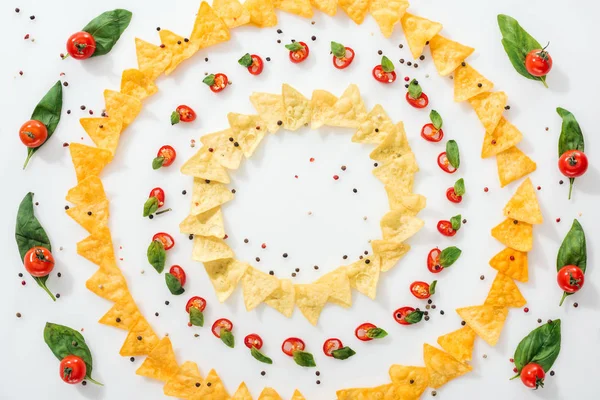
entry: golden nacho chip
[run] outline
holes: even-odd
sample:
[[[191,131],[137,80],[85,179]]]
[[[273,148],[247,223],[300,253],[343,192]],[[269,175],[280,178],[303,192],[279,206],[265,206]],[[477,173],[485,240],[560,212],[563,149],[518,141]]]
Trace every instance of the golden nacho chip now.
[[[220,259],[203,263],[208,276],[213,286],[219,302],[224,302],[234,291],[249,265],[247,264],[232,258],[225,259]]]
[[[494,132],[502,117],[502,114],[507,103],[507,96],[505,92],[499,91],[501,92],[486,92],[470,98],[468,100],[487,132]]]
[[[438,34],[430,40],[430,49],[434,64],[438,72],[442,76],[447,76],[457,69],[465,59],[473,53],[474,48],[464,45],[446,38]]]
[[[247,268],[245,273],[242,278],[242,288],[244,297],[244,301],[247,311],[249,311],[255,308],[262,302],[280,286],[279,281],[276,277],[269,275],[250,266]]]
[[[472,367],[457,360],[451,355],[428,344],[424,344],[423,356],[428,375],[429,381],[428,385],[433,388],[437,389],[449,381],[463,375],[472,370]]]
[[[249,12],[250,16],[250,22],[255,25],[261,28],[270,27],[276,26],[278,21],[274,10],[274,6],[272,0],[247,0],[243,3],[243,7]]]
[[[204,381],[199,371],[197,364],[186,360],[179,368],[175,375],[171,376],[163,388],[163,393],[167,396],[189,399],[196,398],[201,389],[200,390],[201,385]]]
[[[180,233],[191,234],[203,236],[212,236],[222,238],[225,234],[222,212],[219,206],[202,213],[194,215],[192,214],[185,218],[179,225]]]
[[[135,39],[136,49],[136,53],[138,65],[138,69],[144,73],[151,81],[153,81],[164,72],[171,62],[171,53],[167,49],[150,43],[138,38]]]
[[[381,264],[379,256],[374,255],[355,262],[346,267],[346,272],[350,282],[350,286],[371,299],[375,299],[377,290],[377,286],[380,274]]]
[[[336,96],[329,92],[324,90],[313,90],[312,97],[310,102],[311,112],[311,129],[316,129],[324,125],[327,114],[329,111],[338,100]]]
[[[493,156],[519,143],[523,137],[522,133],[502,116],[495,130],[491,134],[486,131],[483,143],[481,157],[486,158]]]
[[[409,386],[399,385],[392,383],[370,388],[359,388],[338,390],[336,393],[338,400],[418,400],[418,398],[413,396],[413,392]]]
[[[104,92],[105,107],[107,116],[122,120],[122,126],[121,133],[129,125],[133,122],[142,109],[142,103],[138,98],[112,90],[107,89]]]
[[[192,176],[196,178],[202,178],[206,180],[220,182],[225,184],[230,183],[230,180],[227,172],[220,163],[219,159],[204,145],[198,152],[184,163],[180,170],[182,174]]]
[[[101,179],[97,176],[92,175],[78,182],[76,186],[70,189],[67,194],[66,200],[76,205],[86,205],[102,201],[107,199],[106,196]]]
[[[406,244],[389,240],[373,240],[371,243],[373,253],[381,258],[381,271],[386,272],[392,269],[403,256],[410,250],[410,246]]]
[[[527,223],[511,219],[507,219],[495,227],[491,231],[491,235],[507,247],[523,252],[527,252],[531,250],[533,245],[532,225]]]
[[[330,16],[334,16],[336,14],[337,10],[337,0],[310,0],[311,5],[316,8],[320,11]]]
[[[406,366],[395,364],[390,367],[389,372],[390,377],[393,383],[397,385],[408,386],[412,389],[413,395],[417,398],[427,389],[429,380],[429,378],[426,367]]]
[[[264,303],[278,311],[288,318],[292,316],[294,310],[295,300],[295,291],[294,286],[289,279],[279,279],[280,286],[265,299]]]
[[[86,282],[86,288],[98,296],[110,301],[117,302],[122,299],[129,293],[125,279],[118,268],[99,268]]]
[[[142,100],[153,95],[158,91],[158,87],[154,83],[146,74],[137,69],[128,69],[123,71],[121,82],[121,93],[134,97],[140,100]]]
[[[370,154],[370,158],[382,164],[386,164],[391,162],[395,159],[412,152],[410,145],[409,145],[403,123],[400,122],[388,132],[385,138]],[[387,126],[383,128],[387,130]]]
[[[200,215],[233,199],[234,198],[233,194],[224,184],[211,181],[207,183],[205,179],[194,178],[194,183],[190,215]]]
[[[460,102],[464,101],[483,93],[488,92],[492,90],[494,85],[492,82],[487,79],[467,63],[463,63],[455,70],[454,79],[454,102]]]
[[[523,177],[536,170],[537,166],[535,162],[515,146],[514,146],[498,154],[496,158],[499,179],[502,188],[510,183]]]
[[[113,154],[115,153],[119,140],[122,127],[122,121],[115,117],[110,117],[108,118],[81,118],[80,123],[88,135],[96,145],[99,148],[108,150]]]
[[[367,115],[365,119],[361,122],[352,138],[352,142],[363,143],[382,143],[391,133],[398,133],[397,128],[393,123],[381,105],[377,104]]]
[[[230,29],[250,23],[250,14],[242,5],[238,0],[213,0],[212,6],[217,15],[221,18]]]
[[[237,390],[234,394],[231,400],[253,400],[253,399],[249,390],[244,382],[242,382],[239,386]]]
[[[307,320],[313,325],[316,326],[320,315],[329,297],[330,290],[327,286],[316,283],[311,284],[304,284],[294,285],[295,291],[295,302],[298,307]]]
[[[265,387],[258,397],[258,400],[283,400],[280,396],[274,389],[269,387]]]
[[[264,137],[267,131],[267,126],[258,115],[248,115],[233,113],[231,112],[227,115],[231,130],[246,158],[250,158]]]
[[[110,264],[115,265],[115,258],[111,235],[110,230],[106,227],[99,227],[89,236],[77,243],[77,253],[91,262],[99,266]]]
[[[133,298],[129,292],[126,292],[123,297],[116,302],[111,308],[98,322],[105,325],[111,326],[129,331],[138,320],[142,316]]]
[[[93,204],[70,207],[66,212],[69,216],[90,233],[92,233],[99,228],[107,226],[109,214],[109,201],[106,199]]]
[[[414,174],[419,171],[419,170],[414,153],[411,152],[393,160],[393,161],[387,164],[377,167],[373,170],[373,174],[385,185],[400,187],[407,190],[408,192],[412,192],[414,180]]]
[[[98,176],[106,165],[111,161],[113,156],[110,151],[77,143],[71,143],[69,147],[72,160],[78,182],[79,182],[91,176]]]
[[[320,277],[315,283],[327,286],[329,289],[329,296],[328,301],[343,307],[347,308],[352,305],[352,296],[350,280],[347,273],[347,268],[343,267],[340,267]]]
[[[530,178],[528,178],[522,182],[513,196],[506,205],[503,210],[504,214],[507,218],[511,218],[531,224],[539,224],[543,223],[543,218],[536,194]]]
[[[366,108],[362,99],[358,88],[355,84],[351,84],[346,89],[340,98],[325,113],[325,125],[332,126],[352,128],[358,128],[363,121],[367,118],[367,113]]]
[[[487,297],[484,303],[486,305],[514,308],[518,308],[524,306],[527,302],[521,293],[518,287],[511,278],[501,273],[497,273],[496,277],[491,287]]]
[[[169,336],[166,336],[160,340],[156,347],[154,347],[147,357],[136,371],[136,375],[144,376],[166,382],[177,373],[179,369]]]
[[[243,157],[243,153],[239,145],[235,146],[236,141],[231,130],[225,130],[205,135],[200,138],[200,142],[208,149],[212,149],[213,157],[225,168],[234,170],[238,168]]]
[[[304,396],[296,389],[294,392],[292,397],[291,400],[306,400]]]
[[[313,13],[311,5],[310,0],[273,0],[274,7],[283,11],[301,16],[307,18],[311,18],[313,15]]]
[[[257,111],[260,117],[266,124],[267,129],[270,133],[274,133],[278,131],[284,119],[284,112],[283,99],[281,95],[268,93],[255,92],[249,97],[252,104]]]
[[[371,0],[370,7],[370,13],[378,24],[383,35],[387,38],[391,36],[395,24],[399,23],[406,10],[409,6],[408,0]]]
[[[393,210],[384,215],[380,222],[380,225],[384,239],[398,242],[402,242],[408,239],[417,233],[424,225],[424,221],[413,216],[403,215],[401,211]]]
[[[344,11],[355,23],[360,25],[364,20],[369,10],[369,0],[338,0],[338,4]]]
[[[442,24],[408,13],[404,13],[401,19],[401,23],[406,37],[407,42],[411,51],[413,58],[416,59],[420,57],[427,42],[429,41],[440,32],[442,28]]]
[[[192,254],[192,259],[201,262],[206,262],[221,259],[230,258],[234,257],[234,253],[222,238],[218,238],[211,236],[195,236]]]
[[[230,38],[230,33],[228,27],[208,3],[202,1],[195,19],[194,26],[190,37],[191,41],[197,42],[200,48],[204,48],[224,42],[228,41]]]
[[[409,215],[416,216],[422,209],[426,207],[426,197],[419,194],[410,193],[407,188],[403,188],[399,186],[385,185],[385,189],[388,196],[389,205],[391,210],[399,210],[405,215]]]
[[[507,247],[492,258],[489,262],[490,266],[499,272],[506,275],[511,278],[523,282],[528,282],[528,257],[526,252],[521,252]]]
[[[437,342],[442,348],[444,350],[450,354],[459,361],[465,363],[471,361],[476,335],[475,331],[470,326],[464,326],[464,327],[444,335],[438,337]]]
[[[459,315],[477,334],[491,346],[495,346],[499,338],[508,313],[508,308],[504,307],[499,307],[488,305],[483,305],[479,306],[475,306],[460,308],[456,310]]]
[[[122,356],[138,356],[147,355],[159,344],[159,339],[155,332],[152,329],[144,317],[140,317],[139,319],[128,333],[127,337],[120,350],[119,354]]]
[[[187,39],[178,35],[171,31],[164,29],[160,29],[159,34],[162,43],[171,54],[171,61],[165,71],[165,75],[170,75],[177,67],[181,63],[194,55],[200,49],[200,43],[197,41]]]
[[[203,400],[229,400],[230,396],[226,390],[224,385],[220,378],[214,369],[211,369],[209,373],[205,379],[200,391],[199,391],[198,395],[194,397],[194,399]]]
[[[282,96],[284,111],[284,116],[283,125],[285,129],[295,131],[311,121],[311,112],[310,101],[294,88],[287,84],[282,84]]]

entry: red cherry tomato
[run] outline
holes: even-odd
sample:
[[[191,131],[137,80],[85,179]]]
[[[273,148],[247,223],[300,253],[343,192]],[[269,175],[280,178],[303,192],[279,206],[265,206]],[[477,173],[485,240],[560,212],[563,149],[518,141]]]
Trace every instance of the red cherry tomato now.
[[[378,65],[373,69],[372,73],[373,77],[379,82],[388,84],[389,83],[393,83],[396,79],[396,75],[395,71],[387,72],[384,71],[382,65]]]
[[[550,71],[552,67],[552,59],[549,53],[544,49],[536,49],[538,50],[533,50],[528,53],[525,60],[525,66],[527,70],[530,74],[534,76],[539,77],[547,75]]]
[[[164,204],[165,198],[165,194],[162,188],[158,187],[152,189],[149,195],[149,198],[154,197],[156,197],[158,201],[158,207],[162,207]]]
[[[414,281],[410,286],[410,291],[416,298],[421,299],[427,299],[432,296],[431,295],[430,290],[430,286],[428,283],[420,281]]]
[[[181,123],[182,122],[191,122],[195,120],[196,118],[196,114],[193,110],[193,109],[186,105],[181,105],[176,108],[176,111],[179,115]]]
[[[81,31],[82,32],[77,32],[70,36],[68,40],[66,45],[68,54],[75,59],[81,60],[86,59],[92,56],[96,49],[96,42],[94,38],[90,33]]]
[[[19,134],[20,139],[25,146],[29,148],[36,148],[42,145],[46,141],[48,137],[48,133],[47,128],[42,122],[35,120],[29,120],[20,127]]]
[[[574,265],[568,265],[561,268],[558,273],[557,277],[557,281],[560,288],[567,293],[574,293],[580,290],[584,283],[584,274],[582,270],[578,267]]]
[[[169,250],[170,249],[174,246],[175,242],[171,235],[168,234],[163,232],[159,232],[153,236],[153,241],[158,240],[162,242],[165,250]]]
[[[157,154],[157,157],[161,157],[162,158],[162,162],[161,166],[163,167],[167,167],[171,165],[174,161],[176,158],[176,152],[174,148],[172,146],[168,145],[163,145],[159,150]]]
[[[429,102],[428,100],[428,96],[424,93],[422,93],[420,97],[417,99],[413,99],[407,91],[406,95],[406,99],[409,104],[414,107],[420,109],[427,107],[427,106]]]
[[[207,302],[202,297],[196,296],[191,297],[186,304],[186,312],[190,313],[189,312],[190,308],[192,307],[196,308],[200,311],[202,312],[205,310]]]
[[[364,341],[370,341],[374,339],[368,336],[368,332],[369,330],[377,328],[375,324],[369,323],[364,323],[357,327],[355,331],[355,335],[359,340]]]
[[[69,355],[61,360],[59,368],[59,372],[61,379],[65,382],[69,384],[77,384],[83,381],[86,376],[87,372],[87,368],[85,363],[80,357],[73,355]]]
[[[186,282],[186,274],[184,270],[178,265],[174,265],[170,268],[169,273],[173,275],[177,278],[181,285],[182,286],[184,286]]]
[[[303,49],[292,51],[289,52],[289,57],[291,62],[295,63],[299,63],[305,60],[308,56],[310,51],[308,46],[307,46],[305,42],[299,42],[299,44],[303,46]]]
[[[330,338],[325,341],[323,345],[323,351],[326,356],[333,357],[333,351],[340,349],[344,347],[340,339],[334,338]]]
[[[218,338],[222,337],[221,336],[221,329],[225,329],[231,332],[233,329],[233,325],[231,321],[225,318],[221,318],[214,322],[211,329],[213,334],[214,335]]]
[[[437,273],[442,272],[443,268],[440,264],[440,260],[441,252],[442,251],[437,248],[433,248],[429,253],[427,257],[427,267],[429,271],[433,273]]]
[[[210,86],[210,90],[215,93],[221,92],[222,91],[227,87],[228,83],[228,78],[225,74],[219,73],[218,72],[215,76],[213,85]]]
[[[334,55],[333,58],[333,65],[338,69],[344,69],[348,67],[352,62],[354,60],[355,54],[354,50],[353,49],[349,47],[345,47],[346,52],[344,57],[339,58]]]
[[[543,369],[539,364],[533,363],[529,363],[523,367],[520,373],[521,380],[525,386],[536,389],[540,387],[544,388],[543,387],[544,383],[545,373]]]
[[[559,169],[564,176],[570,178],[580,177],[587,171],[588,167],[588,159],[586,155],[582,151],[576,150],[569,150],[562,154],[560,158],[558,163]]]
[[[415,311],[415,309],[407,306],[408,307],[402,307],[398,309],[394,312],[394,318],[396,322],[402,325],[410,325],[410,323],[405,320],[406,316]]]
[[[286,339],[282,344],[282,351],[287,355],[291,357],[293,356],[294,352],[299,351],[303,351],[305,348],[305,344],[301,339],[294,337],[293,337]]]
[[[437,225],[437,228],[440,233],[445,236],[450,237],[454,236],[455,235],[457,231],[452,228],[452,224],[450,221],[446,220],[440,220]]]
[[[253,54],[252,56],[251,54],[252,61],[252,65],[248,67],[248,70],[250,74],[255,75],[259,75],[262,73],[264,66],[263,60],[260,56]]]
[[[460,203],[462,200],[462,196],[460,196],[456,195],[454,188],[455,187],[449,187],[446,192],[446,196],[448,200],[454,203]]]
[[[255,334],[248,334],[244,339],[244,345],[250,349],[255,348],[259,351],[261,349],[263,345],[263,341],[261,337],[259,335]]]
[[[35,277],[43,277],[49,275],[53,269],[55,264],[54,258],[49,250],[40,246],[29,249],[24,258],[24,266],[28,273]]]
[[[441,152],[443,153],[440,153],[437,159],[438,166],[444,171],[451,174],[455,172],[456,172],[457,169],[451,165],[447,157],[447,156],[446,152]]]
[[[421,136],[426,140],[430,142],[437,142],[441,141],[444,135],[443,130],[441,129],[436,129],[434,125],[431,123],[427,123],[429,124],[424,125],[421,131]]]

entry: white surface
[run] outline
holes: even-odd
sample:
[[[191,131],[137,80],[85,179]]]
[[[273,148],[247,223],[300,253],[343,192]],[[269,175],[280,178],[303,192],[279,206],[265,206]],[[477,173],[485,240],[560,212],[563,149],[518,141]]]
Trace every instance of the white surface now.
[[[280,13],[279,27],[261,30],[247,26],[233,30],[231,42],[200,52],[172,76],[158,80],[160,92],[145,102],[143,112],[122,137],[116,158],[102,176],[111,204],[111,226],[115,247],[134,297],[158,334],[170,333],[179,361],[196,360],[204,374],[215,367],[232,393],[243,379],[256,397],[263,386],[273,386],[287,399],[296,386],[310,399],[333,399],[335,389],[354,386],[372,386],[388,382],[387,370],[392,363],[422,365],[421,348],[424,341],[434,344],[438,336],[460,326],[455,307],[482,303],[495,273],[486,263],[502,246],[488,235],[491,227],[502,221],[502,208],[516,187],[516,183],[500,191],[494,159],[479,159],[483,129],[468,105],[452,102],[452,80],[437,77],[429,56],[416,70],[397,63],[399,58],[411,59],[400,28],[386,41],[370,17],[358,28],[340,11],[334,19],[317,13],[314,26],[307,20]],[[316,329],[308,324],[298,311],[290,321],[265,306],[247,314],[239,291],[224,305],[218,303],[201,265],[190,261],[191,243],[176,227],[188,209],[191,180],[177,172],[182,163],[197,150],[189,147],[190,139],[227,127],[226,112],[254,112],[247,98],[253,90],[277,92],[282,82],[289,82],[308,96],[317,87],[340,94],[349,83],[358,83],[369,108],[380,102],[395,121],[404,120],[421,169],[415,189],[428,197],[424,228],[411,242],[413,249],[395,270],[382,276],[376,302],[356,294],[351,310],[327,306]],[[2,124],[1,179],[3,191],[0,240],[4,260],[0,320],[3,361],[0,365],[0,399],[100,399],[163,398],[161,384],[135,375],[141,359],[133,363],[117,354],[126,333],[95,323],[111,305],[86,290],[84,284],[96,268],[75,253],[75,245],[86,233],[64,214],[65,194],[76,182],[67,149],[61,143],[82,140],[78,118],[89,114],[78,109],[82,103],[100,115],[103,88],[118,89],[122,69],[136,67],[133,38],[137,36],[158,43],[157,25],[185,35],[190,32],[198,1],[134,1],[112,0],[97,2],[19,0],[3,3],[0,13],[4,58],[0,65]],[[530,283],[520,285],[531,311],[512,310],[497,348],[477,340],[472,372],[438,390],[438,399],[596,399],[594,380],[598,376],[599,301],[596,266],[598,179],[595,103],[599,85],[593,68],[600,60],[591,37],[600,6],[593,1],[521,1],[416,0],[411,11],[444,23],[444,34],[478,49],[468,61],[510,95],[508,118],[526,134],[521,146],[539,165],[533,175],[546,221],[534,229],[534,249],[530,254]],[[238,256],[251,262],[260,255],[259,267],[284,277],[300,266],[297,282],[308,282],[342,263],[343,254],[354,260],[378,234],[378,220],[387,209],[384,189],[371,175],[370,147],[350,143],[351,132],[324,128],[269,136],[255,156],[232,176],[238,198],[224,208],[229,242]],[[53,304],[28,276],[25,288],[16,274],[23,271],[12,233],[18,202],[28,190],[36,192],[36,213],[49,233],[56,252],[58,279],[54,273],[47,284],[62,297]],[[509,382],[512,366],[508,361],[521,337],[537,326],[536,319],[563,319],[563,349],[544,390],[528,391],[517,381]],[[555,65],[547,88],[518,76],[505,56],[495,18],[500,12],[515,16],[541,42],[550,41]],[[58,379],[58,363],[42,340],[42,329],[47,320],[82,329],[94,356],[95,377],[106,386],[69,387]],[[134,11],[132,23],[110,55],[80,63],[57,58],[67,37],[99,13],[119,6]],[[61,72],[65,72],[64,107],[63,119],[54,137],[36,155],[25,172],[20,169],[25,156],[16,131]],[[426,143],[417,135],[428,113],[411,109],[404,100],[403,76],[418,77],[434,108],[442,114],[447,137],[457,139],[461,149],[462,167],[456,176],[443,175],[434,162],[443,145]],[[560,186],[555,154],[561,124],[554,107],[563,106],[575,113],[584,131],[591,166],[585,178],[577,179],[573,201],[567,201],[567,185]],[[562,238],[577,215],[587,232],[589,257],[585,288],[559,308],[560,291],[555,283],[555,256]],[[164,230],[174,234],[178,245],[168,256],[168,264],[181,264],[189,274],[186,294],[177,298],[169,294],[162,279],[145,261],[145,249],[153,233]],[[439,279],[435,302],[446,314],[432,313],[431,321],[407,328],[397,325],[390,316],[399,305],[419,305],[407,291],[410,281]],[[196,293],[208,299],[207,322],[224,316],[234,320],[237,348],[228,350],[208,330],[186,327],[185,300]],[[280,343],[288,336],[301,336],[316,357],[322,385],[316,386],[315,369],[301,369],[279,351]],[[424,261],[429,248],[454,244],[465,251],[454,268],[436,276],[427,273]],[[151,220],[141,218],[141,208],[150,188],[161,185],[174,212]],[[380,61],[379,48],[396,63],[401,76],[394,86],[382,86],[370,78],[371,68]],[[358,51],[354,63],[347,71],[334,70],[329,54],[329,40],[342,42]],[[326,337],[339,337],[359,354],[344,363],[324,357],[320,349]],[[274,366],[264,366],[252,359],[240,340],[250,331],[263,335],[265,352],[275,360]],[[386,328],[391,336],[379,342],[359,343],[353,336],[354,327],[367,320]],[[469,222],[454,239],[444,239],[435,230],[436,221],[461,212]],[[251,77],[236,61],[245,51],[272,58],[261,77]],[[169,142],[179,151],[175,166],[155,172],[149,167],[157,148]],[[282,45],[293,39],[306,41],[312,50],[308,62],[292,66]],[[169,112],[182,102],[194,107],[200,117],[194,124],[170,127]],[[201,82],[205,72],[226,72],[234,84],[223,93],[214,96]],[[465,177],[468,195],[457,207],[445,200],[444,192],[459,176]],[[36,43],[21,39],[28,32]]]

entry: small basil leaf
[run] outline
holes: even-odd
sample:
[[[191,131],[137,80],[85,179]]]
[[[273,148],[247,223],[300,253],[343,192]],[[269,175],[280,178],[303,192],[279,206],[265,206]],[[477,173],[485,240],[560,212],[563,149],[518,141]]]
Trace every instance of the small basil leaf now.
[[[564,238],[557,255],[557,272],[563,267],[567,265],[574,265],[580,268],[585,274],[587,265],[587,250],[585,234],[582,227],[576,218],[574,220],[571,229]]]
[[[452,265],[457,261],[460,256],[462,252],[460,249],[454,246],[449,247],[441,251],[440,258],[440,265],[444,268],[450,267]]]
[[[165,158],[161,156],[160,156],[153,159],[152,166],[153,169],[156,170],[161,168],[165,160]]]
[[[294,352],[293,353],[293,358],[297,365],[304,367],[316,367],[316,363],[315,363],[313,355],[310,353],[302,351],[296,351]]]
[[[458,169],[460,165],[460,155],[458,146],[456,141],[454,140],[449,140],[446,144],[446,154],[449,162],[454,168]]]
[[[344,58],[346,53],[346,50],[344,45],[340,43],[334,42],[332,40],[331,45],[331,51],[336,58]]]
[[[443,122],[442,118],[439,113],[435,110],[431,110],[430,115],[430,119],[435,128],[439,130],[440,129],[442,128]]]
[[[62,85],[60,81],[57,81],[44,96],[36,106],[31,116],[31,120],[36,120],[41,122],[47,127],[47,137],[46,141],[36,148],[28,148],[27,155],[23,168],[25,169],[29,161],[35,152],[36,152],[50,139],[57,127],[60,121],[63,101],[62,96]]]
[[[130,11],[122,9],[116,9],[114,10],[105,12],[101,14],[88,23],[82,30],[91,34],[94,38],[96,42],[96,48],[92,56],[93,57],[104,55],[110,52],[121,36],[124,31],[128,26],[133,15]]]
[[[305,47],[298,42],[293,42],[293,43],[285,45],[285,48],[289,50],[290,51],[294,51],[303,50],[304,48]]]
[[[202,312],[198,308],[194,307],[190,307],[189,313],[190,317],[190,323],[194,326],[198,326],[203,327],[204,323],[204,316]]]
[[[223,343],[227,346],[234,349],[235,345],[234,336],[231,331],[228,330],[224,328],[222,328],[220,332],[220,338]]]
[[[429,294],[431,295],[435,294],[435,290],[437,285],[437,280],[434,280],[430,285],[429,290]]]
[[[166,284],[170,292],[174,295],[180,295],[184,293],[185,291],[181,284],[181,282],[174,275],[170,273],[166,273],[165,278]]]
[[[143,217],[147,217],[152,214],[156,212],[158,210],[158,206],[159,202],[157,197],[156,196],[152,196],[147,199],[144,205],[143,210]]]
[[[415,78],[409,83],[408,92],[410,97],[415,100],[420,98],[422,94],[422,89]]]
[[[465,193],[466,192],[464,180],[465,179],[461,178],[455,182],[454,187],[454,191],[457,196],[463,196]]]
[[[153,240],[150,244],[147,250],[147,257],[148,261],[155,269],[159,273],[163,272],[166,260],[166,252],[163,243],[159,240]]]
[[[381,64],[383,71],[387,73],[392,72],[395,70],[395,67],[391,60],[388,57],[384,56],[383,55],[381,62]]]
[[[179,123],[180,121],[180,115],[177,111],[173,111],[171,114],[170,119],[171,125],[174,125]]]
[[[415,324],[421,321],[423,317],[424,313],[421,311],[414,311],[412,312],[411,312],[405,316],[404,321],[408,322],[410,324]]]
[[[248,53],[246,53],[243,57],[238,60],[238,62],[241,66],[246,67],[250,67],[253,63],[252,56]]]
[[[368,337],[374,339],[378,339],[386,337],[388,334],[386,331],[381,328],[372,328],[367,330],[366,335]]]
[[[462,218],[460,214],[459,215],[453,216],[450,220],[452,227],[453,230],[458,231],[461,227],[462,220],[461,222],[461,220]]]
[[[336,350],[332,351],[332,355],[334,359],[344,360],[349,358],[356,354],[356,352],[352,349],[351,348],[346,346]]]
[[[269,364],[273,364],[272,360],[257,349],[255,348],[257,347],[252,347],[250,351],[251,351],[251,355],[257,360],[263,363]]]
[[[203,83],[204,83],[209,86],[211,86],[215,84],[215,76],[214,74],[210,74],[203,79]]]
[[[536,363],[540,365],[545,372],[549,371],[560,353],[561,345],[561,321],[558,319],[547,323],[533,330],[524,338],[521,341],[517,347],[513,358],[519,375],[524,366],[530,363]]]

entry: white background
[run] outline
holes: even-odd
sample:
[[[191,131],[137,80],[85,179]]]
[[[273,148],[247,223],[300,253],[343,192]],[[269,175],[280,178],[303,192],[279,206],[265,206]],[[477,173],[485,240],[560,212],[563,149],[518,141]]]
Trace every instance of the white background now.
[[[171,335],[179,362],[195,360],[204,375],[214,366],[232,394],[243,379],[256,397],[263,386],[272,386],[288,399],[296,386],[310,399],[334,399],[335,389],[388,383],[387,370],[392,363],[422,365],[421,346],[460,326],[455,307],[482,303],[495,273],[486,262],[503,247],[489,236],[490,228],[502,221],[502,208],[517,186],[500,189],[494,159],[479,159],[483,130],[469,106],[452,102],[452,80],[437,77],[428,53],[417,70],[398,63],[399,58],[411,58],[400,28],[390,39],[383,38],[371,16],[359,28],[341,12],[334,18],[315,14],[316,23],[281,13],[279,27],[261,30],[251,27],[235,28],[230,42],[198,53],[171,76],[157,81],[160,92],[145,102],[142,113],[123,135],[115,160],[101,175],[111,204],[111,228],[120,263],[135,298],[157,333]],[[428,197],[424,229],[410,241],[413,249],[394,270],[382,276],[376,302],[356,294],[350,311],[327,305],[317,327],[310,326],[298,311],[290,321],[263,305],[255,312],[246,313],[239,291],[224,305],[218,303],[201,265],[190,260],[191,242],[177,230],[188,209],[191,181],[177,170],[198,148],[190,148],[190,140],[227,127],[226,112],[254,112],[247,98],[254,91],[278,91],[282,82],[291,83],[307,96],[318,87],[339,95],[349,83],[358,83],[369,108],[380,102],[395,121],[403,120],[421,169],[415,189]],[[75,243],[87,234],[64,214],[65,194],[76,182],[65,142],[91,143],[78,124],[83,104],[100,116],[103,88],[119,89],[121,70],[135,67],[135,36],[158,43],[157,25],[188,36],[198,1],[143,1],[107,0],[100,2],[19,0],[2,3],[0,14],[3,59],[0,65],[2,125],[0,242],[3,256],[0,316],[0,341],[3,347],[0,368],[0,399],[103,399],[163,399],[161,383],[134,375],[141,358],[133,363],[117,354],[126,333],[95,323],[111,306],[85,289],[85,283],[96,268],[75,253]],[[504,2],[417,0],[410,11],[444,23],[443,34],[477,49],[468,61],[510,95],[507,116],[526,136],[520,147],[539,164],[533,178],[545,218],[544,225],[534,227],[534,248],[530,255],[530,282],[519,285],[528,301],[529,313],[512,309],[499,344],[493,349],[478,339],[474,353],[473,372],[441,388],[436,399],[597,399],[594,381],[598,375],[599,307],[596,266],[598,181],[596,124],[598,81],[594,67],[600,62],[592,30],[600,10],[597,2],[588,1],[508,0]],[[295,282],[309,282],[342,263],[344,253],[353,261],[378,234],[378,219],[388,210],[384,189],[371,174],[370,147],[350,143],[351,131],[326,128],[269,135],[253,158],[232,176],[237,199],[224,207],[229,244],[240,258],[284,278],[301,267]],[[24,272],[12,234],[17,206],[27,191],[35,191],[36,213],[52,238],[57,265],[47,284],[62,297],[54,304],[29,276],[24,288],[17,273]],[[509,359],[521,338],[537,325],[536,319],[563,319],[563,348],[543,391],[527,391],[519,381],[507,381],[513,372]],[[549,80],[550,90],[515,73],[502,48],[495,15],[505,12],[517,18],[541,43],[549,42],[555,65]],[[42,329],[47,320],[81,329],[94,355],[94,376],[106,386],[67,386],[58,378],[58,362],[42,340]],[[118,7],[133,10],[133,21],[110,55],[82,62],[58,59],[67,37],[101,12]],[[17,130],[62,71],[65,75],[63,119],[53,138],[36,154],[25,172],[20,169],[26,153],[18,138]],[[463,165],[453,177],[441,172],[434,162],[443,145],[424,142],[417,133],[428,120],[427,111],[412,110],[404,100],[403,76],[418,78],[432,105],[443,116],[445,136],[458,140]],[[585,288],[559,308],[560,291],[555,282],[555,257],[560,241],[578,215],[587,234],[589,262]],[[582,126],[591,163],[587,176],[577,180],[571,202],[556,166],[560,120],[554,109],[559,105],[573,111]],[[176,298],[168,293],[163,280],[147,263],[144,253],[153,233],[164,230],[173,233],[178,245],[168,254],[168,264],[181,264],[189,274],[185,295]],[[402,305],[422,306],[408,293],[408,285],[414,280],[439,280],[435,304],[446,313],[431,312],[431,321],[410,327],[398,326],[392,319],[393,310]],[[184,304],[190,295],[201,295],[208,300],[207,323],[224,316],[234,321],[238,344],[234,350],[227,348],[204,328],[187,328]],[[300,369],[278,349],[288,336],[302,336],[318,362],[321,385],[316,385],[315,369]],[[465,250],[457,265],[435,276],[426,271],[425,258],[429,248],[454,244]],[[151,187],[162,186],[174,211],[150,221],[141,217],[142,205]],[[400,77],[395,85],[381,85],[371,78],[371,69],[380,61],[380,49],[396,63]],[[345,362],[326,358],[320,350],[324,339],[337,336],[359,353]],[[355,48],[357,56],[351,68],[340,72],[331,66],[330,39]],[[257,363],[240,341],[249,332],[259,333],[265,341],[264,351],[274,359],[273,367]],[[352,336],[356,325],[368,320],[390,331],[389,338],[361,344]],[[158,148],[166,142],[176,147],[179,156],[173,167],[154,172],[149,165]],[[441,237],[435,230],[436,222],[461,212],[468,222],[453,240]],[[272,58],[259,78],[249,75],[236,61],[246,52]],[[306,41],[312,50],[307,62],[292,66],[283,45],[293,39]],[[214,96],[201,81],[205,73],[227,72],[234,85]],[[169,114],[179,104],[189,104],[199,113],[195,123],[170,127]],[[443,195],[459,176],[466,179],[467,194],[462,204],[454,206]],[[22,39],[28,32],[35,42]]]

